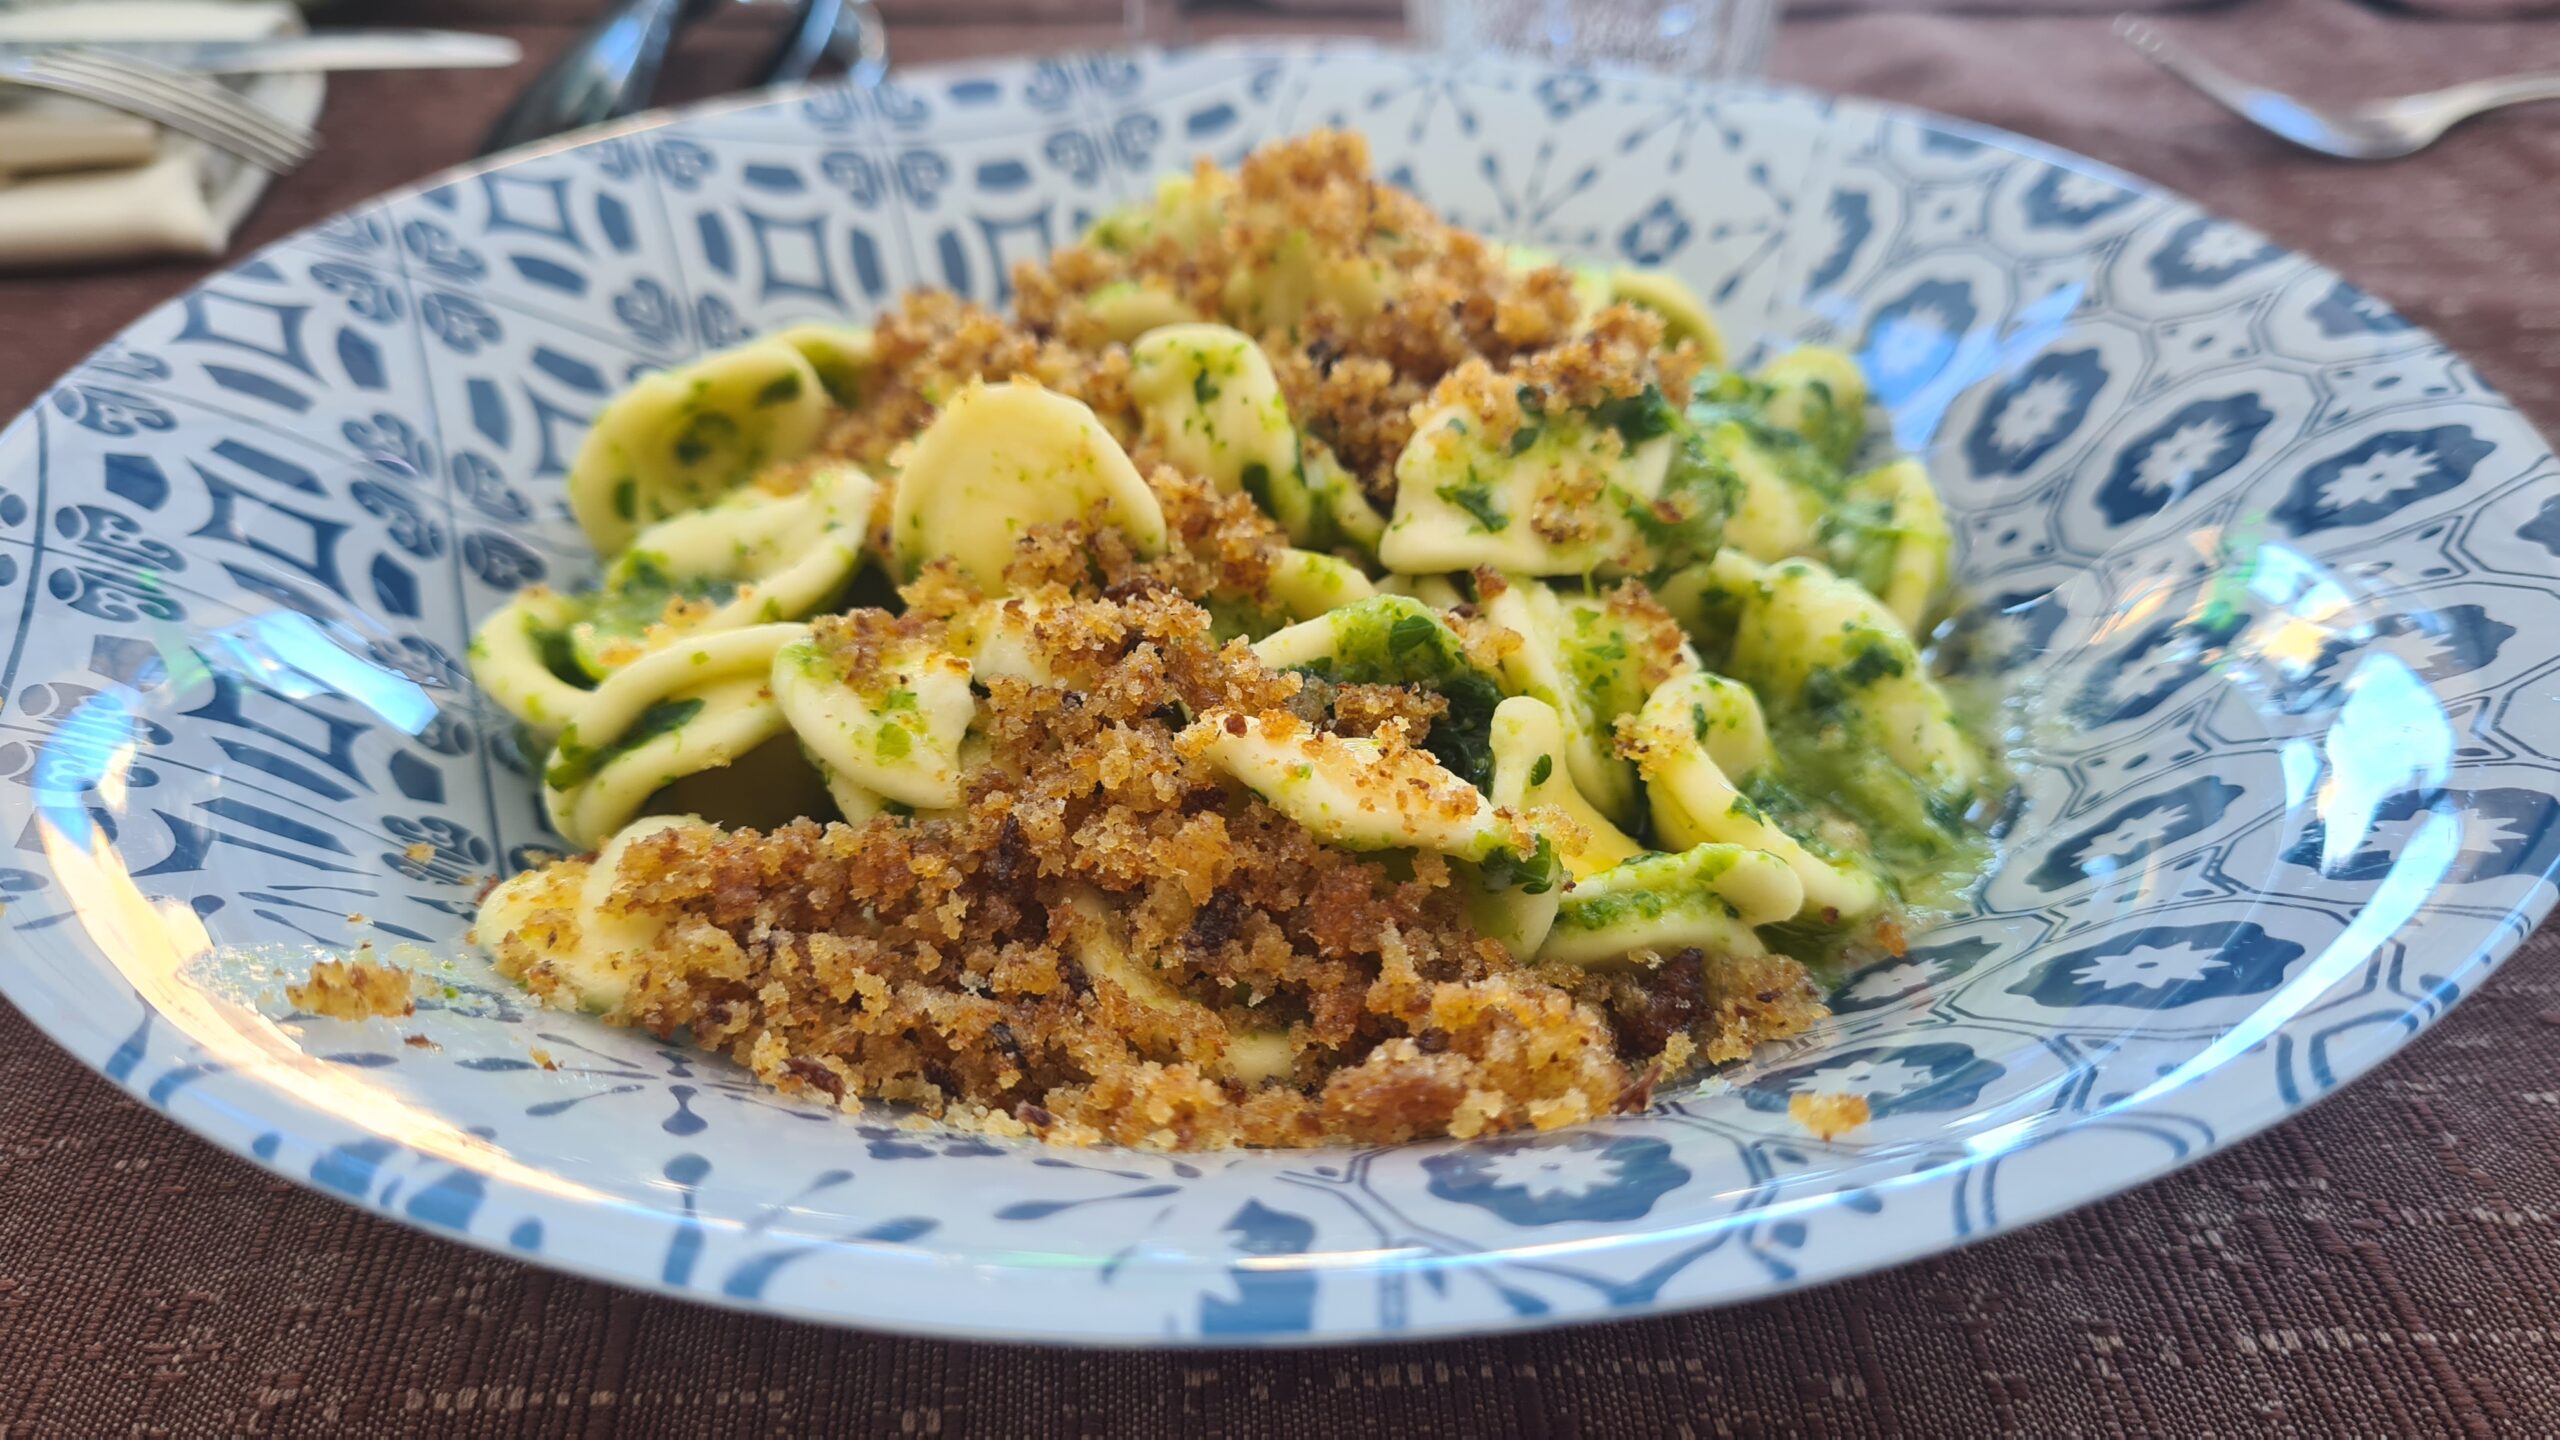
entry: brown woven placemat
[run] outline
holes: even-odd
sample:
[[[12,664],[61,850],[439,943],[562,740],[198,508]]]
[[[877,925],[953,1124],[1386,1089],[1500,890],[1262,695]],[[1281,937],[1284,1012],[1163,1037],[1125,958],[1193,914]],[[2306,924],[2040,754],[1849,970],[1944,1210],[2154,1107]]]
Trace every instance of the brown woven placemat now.
[[[0,1428],[11,1434],[1162,1434],[1408,1436],[1497,1434],[2560,1434],[2560,998],[2548,932],[2407,1053],[2312,1114],[2144,1190],[1974,1249],[1805,1295],[1698,1316],[1481,1341],[1288,1353],[1080,1354],[885,1338],[735,1316],[562,1278],[406,1231],[264,1176],[130,1103],[0,1006]],[[2079,149],[2176,186],[2336,265],[2442,333],[2549,430],[2559,418],[2560,292],[2550,261],[2560,117],[2526,115],[2463,132],[2422,160],[2375,170],[2326,165],[2244,133],[2110,44],[2103,19],[1868,15],[1791,24],[1778,63],[1790,77],[1970,115]],[[2560,63],[2560,25],[2402,22],[2340,0],[2251,0],[2169,22],[2271,78],[2347,95]],[[323,157],[277,187],[247,240],[262,241],[462,155],[517,77],[351,76],[333,82]],[[95,276],[0,280],[0,413],[15,412],[79,355],[198,272],[174,266]],[[915,22],[895,36],[906,59],[1100,39],[1092,31]],[[367,23],[484,23],[548,48],[567,33],[492,0],[364,11]],[[727,44],[741,58],[763,43],[742,28]]]

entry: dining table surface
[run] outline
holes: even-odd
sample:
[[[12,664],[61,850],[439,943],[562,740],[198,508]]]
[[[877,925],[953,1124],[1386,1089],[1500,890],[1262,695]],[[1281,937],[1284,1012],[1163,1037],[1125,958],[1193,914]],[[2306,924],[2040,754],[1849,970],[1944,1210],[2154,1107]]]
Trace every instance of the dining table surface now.
[[[1480,1339],[1303,1350],[1091,1352],[905,1338],[741,1315],[572,1278],[410,1231],[287,1183],[192,1137],[85,1069],[0,1003],[0,1434],[1176,1434],[1250,1435],[2201,1434],[2560,1434],[2560,932],[2546,927],[2477,992],[2388,1063],[2316,1109],[2157,1182],[2017,1233],[1831,1287],[1695,1314]],[[2416,158],[2369,166],[2320,159],[2255,132],[2145,63],[2110,35],[2111,6],[2075,0],[1798,0],[1781,28],[1772,67],[1783,81],[1930,108],[2079,151],[2186,194],[2338,270],[2439,334],[2549,434],[2560,414],[2560,105],[2476,121]],[[519,39],[528,62],[511,70],[334,76],[314,161],[278,181],[235,245],[234,259],[385,189],[465,160],[515,88],[584,24],[595,0],[378,0],[317,19],[478,29]],[[2560,64],[2560,5],[2521,0],[2154,0],[2155,24],[2229,66],[2320,99],[2355,99]],[[34,404],[56,377],[146,309],[204,277],[206,263],[0,276],[0,416]],[[1113,44],[1123,33],[1119,0],[888,0],[889,44],[898,63]],[[1211,5],[1156,24],[1187,40],[1236,33],[1400,34],[1395,7],[1291,0],[1263,7]],[[677,77],[689,95],[731,85],[768,43],[774,13],[738,8],[684,42]]]

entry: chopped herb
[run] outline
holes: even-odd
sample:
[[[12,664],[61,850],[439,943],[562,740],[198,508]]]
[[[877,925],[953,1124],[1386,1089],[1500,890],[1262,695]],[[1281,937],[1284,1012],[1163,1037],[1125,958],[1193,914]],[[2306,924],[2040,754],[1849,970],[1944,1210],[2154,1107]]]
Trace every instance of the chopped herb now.
[[[1195,371],[1192,387],[1195,402],[1204,407],[1219,398],[1221,390],[1205,366]]]
[[[913,690],[901,687],[890,690],[881,698],[878,709],[889,712],[914,711],[917,707],[917,696]]]
[[[912,737],[904,727],[895,723],[884,723],[877,730],[874,747],[876,758],[885,764],[907,757],[912,747]]]
[[[740,434],[736,422],[725,414],[705,411],[695,414],[674,443],[671,451],[678,463],[689,466],[700,464],[723,446],[735,442]]]
[[[568,683],[585,688],[595,683],[578,664],[569,633],[565,630],[548,630],[528,625],[528,631],[544,666],[552,675]]]
[[[699,698],[661,700],[643,711],[614,741],[596,748],[579,744],[574,726],[560,737],[554,761],[545,772],[545,784],[554,790],[565,791],[579,785],[616,760],[655,739],[678,730],[703,710],[705,702]]]
[[[1905,672],[1905,664],[1886,644],[1879,641],[1869,641],[1841,670],[1841,678],[1849,686],[1863,688],[1881,679],[1901,677]]]
[[[1714,727],[1702,704],[1692,704],[1691,711],[1693,738],[1703,745]]]
[[[1677,416],[1657,385],[1649,383],[1635,396],[1613,398],[1593,407],[1589,413],[1598,425],[1616,430],[1630,448],[1669,432],[1677,421]]]
[[[1547,835],[1537,835],[1531,854],[1524,858],[1508,848],[1496,848],[1479,863],[1479,872],[1488,888],[1499,890],[1515,889],[1534,895],[1547,893],[1557,882],[1560,864],[1555,848]]]
[[[797,372],[784,374],[767,383],[758,393],[754,403],[760,408],[786,403],[798,398],[802,391],[802,380]]]
[[[1525,421],[1514,433],[1506,449],[1506,453],[1511,456],[1519,456],[1534,446],[1542,436],[1544,427],[1542,422]]]
[[[1390,628],[1388,634],[1388,647],[1390,655],[1401,658],[1422,645],[1435,645],[1440,638],[1441,624],[1428,615],[1408,614],[1397,619]]]
[[[625,477],[617,481],[612,491],[612,507],[617,518],[627,522],[635,521],[637,506],[637,481],[631,477]]]
[[[1442,500],[1467,512],[1483,530],[1489,533],[1498,533],[1508,527],[1511,518],[1497,507],[1490,487],[1477,478],[1471,467],[1468,483],[1437,486],[1436,493]]]
[[[1534,763],[1530,771],[1528,783],[1532,787],[1542,786],[1552,777],[1554,767],[1552,755],[1541,754]]]
[[[1259,461],[1251,461],[1242,466],[1239,477],[1242,490],[1266,513],[1272,512],[1271,472],[1265,464]]]

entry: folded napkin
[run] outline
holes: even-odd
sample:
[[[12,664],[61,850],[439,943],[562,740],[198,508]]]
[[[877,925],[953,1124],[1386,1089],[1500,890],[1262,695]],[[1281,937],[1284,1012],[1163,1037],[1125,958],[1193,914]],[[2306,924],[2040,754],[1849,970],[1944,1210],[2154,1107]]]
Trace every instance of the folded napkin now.
[[[85,101],[11,88],[0,90],[0,268],[103,263],[154,255],[218,256],[271,177],[265,172],[194,139]],[[281,0],[88,0],[84,3],[0,11],[0,42],[118,37],[204,40],[251,39],[303,30],[300,11]],[[308,125],[318,114],[325,87],[317,74],[237,76],[226,82],[285,119]]]

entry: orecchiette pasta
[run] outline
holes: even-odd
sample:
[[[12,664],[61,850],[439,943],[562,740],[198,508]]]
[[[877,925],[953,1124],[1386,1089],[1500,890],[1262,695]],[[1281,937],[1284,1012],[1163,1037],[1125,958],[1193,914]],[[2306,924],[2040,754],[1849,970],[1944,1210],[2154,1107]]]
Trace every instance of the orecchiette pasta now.
[[[1851,356],[1809,347],[1738,374],[1699,296],[1672,275],[1575,263],[1467,237],[1368,173],[1355,139],[1324,135],[1175,179],[1015,283],[1018,323],[943,296],[914,300],[862,327],[804,324],[639,380],[599,415],[568,477],[568,505],[603,562],[592,586],[526,589],[479,626],[471,666],[534,750],[551,825],[586,855],[506,880],[488,894],[474,930],[506,972],[547,996],[726,1049],[771,1083],[849,1106],[879,1095],[1017,1133],[1171,1146],[1459,1135],[1594,1116],[1703,1056],[1721,1062],[1820,1016],[1813,964],[1887,953],[1980,868],[2000,776],[1932,669],[1929,635],[1953,605],[1953,533],[1923,466],[1867,452],[1869,387]]]
[[[1677,846],[1730,843],[1777,859],[1795,875],[1802,905],[1828,923],[1864,918],[1886,900],[1880,880],[1854,853],[1832,846],[1819,836],[1790,834],[1749,792],[1756,781],[1773,780],[1774,756],[1759,705],[1747,688],[1716,675],[1700,673],[1673,679],[1656,692],[1639,715],[1631,738],[1647,782],[1655,834]]]
[[[774,652],[770,669],[770,694],[804,747],[824,765],[826,773],[886,799],[919,808],[948,807],[959,802],[962,741],[976,710],[970,661],[940,650],[905,649],[890,655],[859,685],[840,671],[815,636],[803,635]]]
[[[599,414],[571,466],[566,492],[576,520],[601,555],[616,555],[645,526],[720,499],[769,465],[799,459],[816,444],[830,401],[819,375],[799,348],[771,339],[716,353],[681,369],[644,376]]]
[[[473,666],[491,697],[537,734],[555,734],[572,720],[601,680],[640,657],[684,637],[809,616],[839,599],[863,562],[865,535],[877,487],[860,469],[837,461],[808,465],[790,477],[802,488],[779,494],[751,485],[706,507],[672,516],[641,531],[591,591],[529,590],[485,621],[473,642]]]
[[[642,657],[612,674],[581,704],[558,738],[542,771],[545,806],[554,828],[579,845],[598,846],[643,810],[652,796],[690,775],[725,768],[787,732],[787,724],[768,683],[776,653],[807,633],[803,624],[770,624],[690,638]]]
[[[1539,959],[1577,965],[1608,964],[1639,956],[1662,956],[1695,946],[1725,957],[1750,957],[1764,952],[1754,927],[1787,921],[1800,911],[1805,901],[1795,873],[1776,856],[1740,845],[1705,843],[1677,853],[1645,855],[1616,865],[1582,882],[1564,896],[1554,925],[1539,951]]]
[[[928,560],[948,559],[990,593],[1002,590],[1004,571],[1022,534],[1038,524],[1079,519],[1096,510],[1143,554],[1159,553],[1167,542],[1162,508],[1116,440],[1084,404],[1025,381],[972,386],[953,397],[916,440],[899,473],[890,516],[891,545],[902,572],[912,577]]]

